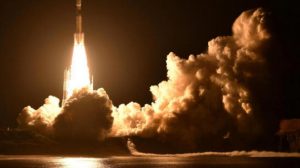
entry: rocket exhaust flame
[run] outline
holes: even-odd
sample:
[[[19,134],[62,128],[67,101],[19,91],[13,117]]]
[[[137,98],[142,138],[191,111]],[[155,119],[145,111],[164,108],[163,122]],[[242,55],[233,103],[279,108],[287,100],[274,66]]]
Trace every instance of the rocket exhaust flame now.
[[[85,88],[92,89],[91,87],[91,83],[90,79],[89,70],[87,63],[87,59],[86,54],[85,47],[83,42],[79,42],[81,43],[76,43],[75,42],[73,51],[72,62],[71,67],[67,74],[69,75],[66,82],[66,99],[70,97],[73,93],[75,91],[79,89]]]

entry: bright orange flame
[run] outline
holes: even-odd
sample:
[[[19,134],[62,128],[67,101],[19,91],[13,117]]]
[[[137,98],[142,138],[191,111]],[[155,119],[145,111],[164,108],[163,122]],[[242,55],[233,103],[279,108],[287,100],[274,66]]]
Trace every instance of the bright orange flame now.
[[[67,71],[66,88],[66,99],[70,97],[73,93],[75,91],[84,88],[92,89],[92,83],[90,79],[89,69],[88,66],[86,52],[83,40],[79,42],[75,42],[73,50],[72,60],[72,64],[71,65],[70,70]]]

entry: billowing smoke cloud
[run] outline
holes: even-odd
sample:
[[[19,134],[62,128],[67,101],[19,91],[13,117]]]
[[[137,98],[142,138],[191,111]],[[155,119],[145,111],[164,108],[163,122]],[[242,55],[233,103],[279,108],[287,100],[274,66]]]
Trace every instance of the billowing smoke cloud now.
[[[91,142],[105,139],[112,125],[113,119],[111,115],[112,111],[112,103],[104,89],[100,89],[93,91],[82,89],[73,94],[66,102],[62,109],[59,105],[59,99],[50,95],[45,101],[45,104],[37,110],[34,109],[29,106],[24,108],[18,118],[19,127],[30,129],[46,135],[51,135],[61,142],[72,142],[76,143],[80,142]]]
[[[73,94],[70,98],[69,98],[64,106],[62,113],[57,116],[53,125],[55,136],[62,141],[71,142],[69,141],[82,142],[89,142],[94,141],[106,139],[105,138],[112,125],[113,119],[111,115],[112,111],[112,103],[105,91],[103,89],[99,89],[96,91],[88,91],[83,89]]]
[[[218,37],[208,42],[208,49],[206,53],[195,55],[190,55],[187,59],[183,59],[171,52],[167,57],[167,75],[168,79],[150,88],[154,101],[150,104],[143,105],[133,102],[126,105],[122,104],[117,107],[113,106],[111,101],[103,89],[92,91],[82,90],[74,94],[67,102],[61,111],[58,105],[58,98],[49,97],[44,105],[37,110],[27,107],[23,110],[18,119],[20,126],[29,127],[36,129],[42,126],[51,130],[58,139],[69,141],[73,140],[80,141],[103,139],[107,136],[118,137],[127,136],[149,138],[155,138],[175,146],[181,143],[183,147],[188,149],[201,148],[210,144],[222,144],[224,140],[237,141],[252,141],[260,138],[264,132],[273,132],[276,128],[276,121],[269,117],[270,113],[265,102],[259,97],[266,96],[268,91],[266,81],[268,77],[267,61],[265,55],[265,49],[271,37],[265,25],[266,16],[262,9],[245,11],[237,18],[232,27],[233,35],[229,36]]]
[[[265,26],[265,14],[262,9],[243,12],[234,23],[232,28],[233,32],[233,36],[218,37],[212,40],[208,44],[208,52],[198,55],[190,55],[188,59],[181,59],[172,52],[167,56],[167,60],[168,80],[162,82],[155,86],[151,86],[150,90],[154,98],[154,102],[143,107],[137,103],[132,102],[126,105],[123,104],[114,109],[113,116],[115,119],[111,134],[114,136],[135,136],[150,137],[154,135],[158,135],[168,142],[175,145],[181,142],[187,146],[192,148],[202,144],[217,143],[225,139],[238,134],[246,134],[253,139],[258,138],[259,134],[265,131],[260,121],[256,121],[256,113],[261,112],[255,103],[259,103],[252,94],[253,89],[251,86],[255,81],[257,85],[261,85],[267,75],[266,64],[266,60],[263,54],[268,41],[271,37]],[[254,91],[261,91],[259,88]]]
[[[53,96],[49,96],[49,97],[45,99],[45,104],[36,110],[29,106],[25,107],[21,113],[19,115],[17,120],[20,127],[25,128],[31,129],[42,133],[48,133],[52,132],[52,126],[55,119],[61,112],[61,108],[59,104],[59,99]]]

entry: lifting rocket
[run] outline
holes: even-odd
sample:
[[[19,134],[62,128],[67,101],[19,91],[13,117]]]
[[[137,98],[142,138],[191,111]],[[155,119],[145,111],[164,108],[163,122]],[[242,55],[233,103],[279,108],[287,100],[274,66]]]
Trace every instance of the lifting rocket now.
[[[93,90],[93,78],[90,78],[89,72],[87,64],[87,60],[85,51],[84,42],[84,34],[82,28],[82,0],[76,0],[76,30],[74,34],[74,47],[73,54],[72,63],[71,67],[66,69],[64,73],[64,79],[63,94],[62,105],[63,107],[65,103],[68,98],[72,95],[74,90],[79,89],[85,88],[89,90]],[[74,65],[74,61],[75,59],[75,63]]]

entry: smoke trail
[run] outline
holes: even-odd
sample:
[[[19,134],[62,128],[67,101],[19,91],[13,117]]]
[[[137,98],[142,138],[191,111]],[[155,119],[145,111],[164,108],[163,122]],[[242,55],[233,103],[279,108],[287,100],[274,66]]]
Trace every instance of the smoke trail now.
[[[193,153],[167,154],[163,154],[147,153],[139,152],[136,148],[134,143],[129,139],[127,142],[127,147],[130,152],[133,156],[138,156],[157,157],[188,157],[207,156],[222,156],[235,157],[240,156],[255,157],[259,158],[268,157],[274,158],[275,157],[286,157],[290,158],[295,157],[293,158],[298,158],[300,157],[300,153],[291,153],[283,152],[263,151],[241,151],[221,152],[201,152]]]

